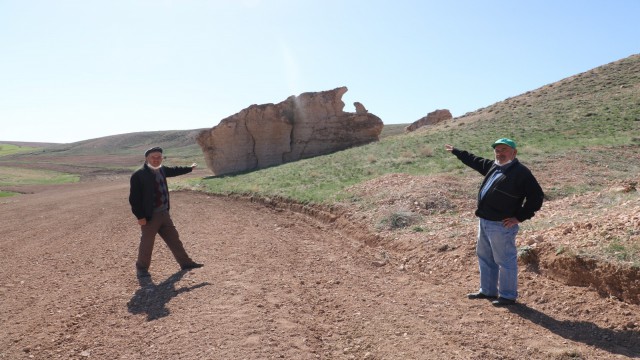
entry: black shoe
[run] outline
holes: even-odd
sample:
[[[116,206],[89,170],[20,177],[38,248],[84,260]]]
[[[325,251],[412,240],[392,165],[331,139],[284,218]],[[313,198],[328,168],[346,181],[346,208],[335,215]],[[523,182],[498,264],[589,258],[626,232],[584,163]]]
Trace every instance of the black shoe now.
[[[489,299],[494,300],[499,298],[497,296],[493,296],[487,295],[481,292],[476,292],[478,293],[473,293],[467,294],[468,299]]]
[[[137,271],[136,273],[138,278],[142,278],[149,277],[151,276],[148,270],[146,269],[137,269]]]
[[[189,264],[183,265],[181,267],[182,270],[188,270],[198,268],[200,268],[204,266],[204,264],[196,263],[194,262]]]
[[[499,297],[491,303],[495,306],[507,306],[512,305],[516,303],[516,300],[514,299],[509,299],[501,297]]]

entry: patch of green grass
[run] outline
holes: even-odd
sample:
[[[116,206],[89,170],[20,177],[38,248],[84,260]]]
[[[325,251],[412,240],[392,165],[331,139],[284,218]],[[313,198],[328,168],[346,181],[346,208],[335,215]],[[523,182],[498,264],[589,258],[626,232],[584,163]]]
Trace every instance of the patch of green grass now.
[[[640,266],[640,244],[636,243],[628,243],[624,242],[620,239],[613,239],[606,247],[604,250],[607,255],[617,260],[632,263],[636,267]]]
[[[545,189],[545,197],[547,201],[554,200],[562,198],[573,195],[582,194],[589,191],[596,191],[601,190],[602,187],[597,185],[593,186],[586,184],[569,185],[567,184],[561,184],[557,186],[553,186],[549,188]]]
[[[380,136],[381,139],[386,137],[400,135],[405,134],[405,127],[406,127],[411,124],[389,124],[384,126]]]
[[[6,144],[0,143],[0,157],[8,155],[20,153],[27,152],[37,149],[37,148],[32,147],[20,146],[10,144]]]
[[[567,252],[567,249],[562,245],[561,245],[556,248],[555,255],[559,255],[563,254]]]
[[[0,186],[31,185],[42,185],[66,183],[79,181],[79,176],[74,174],[70,174],[52,171],[19,168],[15,167],[10,167],[0,166]]]
[[[17,195],[17,193],[8,191],[4,191],[0,190],[0,198],[6,197],[10,197],[16,195]]]

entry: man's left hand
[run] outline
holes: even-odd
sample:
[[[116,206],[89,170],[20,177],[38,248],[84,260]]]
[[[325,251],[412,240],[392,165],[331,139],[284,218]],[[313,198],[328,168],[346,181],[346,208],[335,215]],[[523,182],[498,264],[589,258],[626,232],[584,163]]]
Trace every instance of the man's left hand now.
[[[507,218],[502,221],[504,227],[509,228],[519,224],[520,222],[517,218],[513,217],[509,218]]]

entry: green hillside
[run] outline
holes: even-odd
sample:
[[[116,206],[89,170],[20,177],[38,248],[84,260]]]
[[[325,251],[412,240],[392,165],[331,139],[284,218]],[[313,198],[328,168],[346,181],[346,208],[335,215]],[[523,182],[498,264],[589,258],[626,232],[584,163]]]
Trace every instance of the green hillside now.
[[[24,146],[15,144],[5,143],[0,142],[0,157],[15,154],[30,152],[37,149],[36,147],[28,146]]]
[[[634,55],[503,101],[436,126],[406,135],[389,136],[376,143],[324,156],[239,175],[204,179],[198,185],[214,193],[231,194],[255,194],[263,196],[280,196],[298,201],[328,204],[348,196],[342,191],[348,186],[390,173],[425,175],[460,171],[463,166],[443,150],[443,144],[448,143],[484,156],[491,156],[489,145],[499,137],[511,137],[519,142],[519,159],[543,170],[545,163],[574,157],[586,165],[593,163],[606,163],[610,176],[632,176],[639,173],[639,163],[630,162],[611,149],[626,147],[637,149],[640,144],[640,55]],[[559,196],[571,192],[595,189],[600,183],[588,182],[579,190],[574,183],[558,184],[547,191],[549,196]]]
[[[58,144],[44,148],[39,151],[34,152],[33,155],[52,153],[60,155],[100,155],[104,154],[119,155],[139,155],[146,149],[153,146],[163,146],[164,148],[173,150],[174,156],[185,157],[201,155],[200,147],[195,143],[195,138],[201,129],[193,130],[176,130],[141,132],[116,135],[86,140],[67,144]]]
[[[127,173],[141,164],[144,159],[144,151],[153,146],[160,146],[164,148],[168,164],[184,165],[193,162],[204,163],[204,158],[199,146],[195,143],[195,138],[201,129],[193,130],[179,130],[142,132],[116,135],[65,144],[50,144],[38,147],[19,147],[20,151],[2,152],[2,148],[13,149],[17,146],[8,143],[0,144],[0,166],[50,170],[76,174],[83,176],[90,176],[98,174],[121,173]]]

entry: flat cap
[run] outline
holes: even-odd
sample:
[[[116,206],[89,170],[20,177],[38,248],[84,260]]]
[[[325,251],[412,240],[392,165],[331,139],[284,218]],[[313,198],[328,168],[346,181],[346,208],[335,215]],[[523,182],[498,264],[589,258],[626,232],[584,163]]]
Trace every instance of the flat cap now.
[[[160,147],[154,147],[145,151],[145,159],[150,153],[154,152],[158,152],[162,153],[163,151],[164,150]]]

